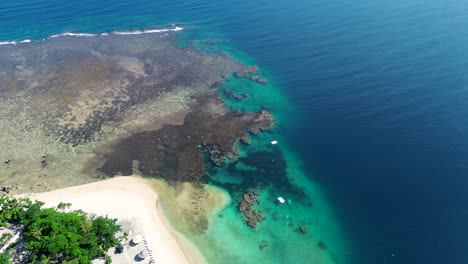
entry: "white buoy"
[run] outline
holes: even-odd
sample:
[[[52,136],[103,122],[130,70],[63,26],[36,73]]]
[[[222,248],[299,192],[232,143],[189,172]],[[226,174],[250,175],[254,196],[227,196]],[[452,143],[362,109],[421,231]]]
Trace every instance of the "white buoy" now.
[[[283,197],[279,197],[277,198],[279,202],[283,204],[284,202],[285,204],[285,199]]]
[[[274,140],[270,142],[272,143],[270,144],[275,145],[279,143],[275,140]]]

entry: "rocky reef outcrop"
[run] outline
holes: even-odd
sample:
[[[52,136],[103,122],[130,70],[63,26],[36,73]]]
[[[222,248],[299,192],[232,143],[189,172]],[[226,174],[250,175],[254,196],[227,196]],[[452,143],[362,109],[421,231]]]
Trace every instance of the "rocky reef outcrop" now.
[[[254,116],[253,121],[251,126],[249,126],[249,131],[255,135],[268,130],[272,129],[275,123],[275,119],[272,114],[272,113],[266,110],[262,110]]]
[[[307,234],[309,231],[308,227],[306,227],[308,226],[304,224],[295,229],[296,232],[303,235]]]
[[[257,72],[258,71],[258,67],[255,65],[251,65],[253,66],[249,66],[245,67],[238,71],[234,73],[234,76],[238,78],[246,78],[251,74],[253,74]]]
[[[268,81],[266,78],[261,78],[260,76],[256,75],[252,76],[251,75],[250,80],[251,80],[261,84],[265,84],[269,82]]]
[[[258,75],[253,75],[251,74],[256,74],[258,71],[258,67],[254,65],[252,66],[250,66],[242,68],[241,70],[234,73],[234,76],[237,78],[247,78],[260,84],[264,84],[268,83],[268,80],[266,78],[262,78]]]
[[[261,211],[257,210],[253,208],[255,205],[259,204],[259,202],[257,198],[260,194],[259,191],[253,190],[248,190],[247,192],[243,193],[240,197],[238,210],[244,217],[247,225],[253,229],[255,229],[258,223],[259,223],[265,220],[265,218]]]
[[[241,95],[239,95],[233,91],[228,88],[225,88],[224,91],[224,93],[228,98],[233,99],[237,101],[241,101],[246,98],[250,96],[248,93],[245,93]]]
[[[269,246],[269,245],[268,241],[265,240],[261,241],[261,242],[259,246],[260,249],[262,250]]]

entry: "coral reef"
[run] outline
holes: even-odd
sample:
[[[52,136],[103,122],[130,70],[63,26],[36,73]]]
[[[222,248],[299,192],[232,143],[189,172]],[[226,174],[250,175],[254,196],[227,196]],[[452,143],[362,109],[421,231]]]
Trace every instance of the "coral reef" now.
[[[260,194],[259,191],[253,190],[249,190],[240,196],[238,211],[243,214],[243,215],[246,220],[246,224],[253,229],[255,229],[258,223],[259,223],[265,220],[265,218],[261,212],[253,208],[255,205],[259,204],[259,202],[257,198]]]
[[[271,129],[274,125],[275,121],[275,119],[271,113],[266,110],[263,110],[259,113],[257,113],[253,121],[253,124],[249,127],[249,131],[254,134],[258,134],[261,132],[267,131]]]
[[[0,146],[2,150],[1,159],[14,161],[0,167],[0,184],[16,186],[13,192],[42,191],[89,182],[109,175],[134,173],[131,165],[136,159],[142,172],[150,176],[164,176],[176,181],[203,175],[203,146],[219,146],[219,162],[235,155],[234,144],[252,126],[268,126],[260,122],[258,113],[244,114],[226,110],[222,101],[216,98],[214,87],[223,83],[224,79],[235,72],[251,74],[258,70],[255,66],[247,67],[222,54],[206,53],[190,48],[177,46],[176,32],[168,32],[164,34],[147,34],[135,36],[121,35],[99,36],[86,38],[60,37],[26,45],[0,46],[0,114],[3,118],[0,122]],[[116,167],[107,159],[118,155],[112,154],[114,147],[124,152],[118,160],[124,164]],[[244,98],[249,95],[234,95]]]
[[[132,160],[139,160],[139,170],[144,176],[161,177],[169,181],[195,181],[205,174],[206,170],[203,154],[205,152],[208,160],[217,166],[222,165],[226,159],[230,159],[237,155],[236,143],[240,139],[246,137],[248,131],[257,131],[269,129],[273,126],[271,115],[265,111],[257,113],[243,113],[236,111],[228,110],[218,113],[206,108],[207,104],[211,103],[220,104],[219,99],[213,95],[195,99],[202,103],[192,107],[193,111],[189,112],[181,125],[167,125],[158,130],[136,133],[115,143],[107,153],[102,153],[105,163],[98,169],[109,176],[120,174],[128,175],[132,173]]]

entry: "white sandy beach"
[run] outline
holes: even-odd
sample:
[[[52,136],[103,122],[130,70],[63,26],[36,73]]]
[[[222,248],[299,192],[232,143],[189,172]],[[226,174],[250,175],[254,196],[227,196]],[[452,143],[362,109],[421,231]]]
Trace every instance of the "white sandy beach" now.
[[[147,242],[149,249],[153,251],[153,255],[156,263],[179,264],[192,263],[197,264],[206,262],[203,256],[193,244],[170,227],[159,205],[159,197],[152,187],[147,184],[143,178],[126,176],[128,177],[116,177],[111,179],[79,186],[66,188],[43,193],[31,194],[25,195],[34,200],[39,200],[45,202],[46,207],[55,207],[61,202],[72,203],[71,210],[80,209],[88,213],[93,213],[99,215],[107,215],[112,218],[117,218],[121,221],[128,221],[132,223],[132,234],[128,236],[131,240],[132,235],[140,234],[144,236]],[[114,263],[134,262],[133,257],[123,261],[120,256],[120,261],[115,261]]]

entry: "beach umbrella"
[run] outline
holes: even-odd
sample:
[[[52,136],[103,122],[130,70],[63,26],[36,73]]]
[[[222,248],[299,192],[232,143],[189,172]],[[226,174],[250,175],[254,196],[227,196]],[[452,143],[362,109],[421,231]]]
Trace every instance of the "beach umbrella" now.
[[[147,257],[147,254],[145,250],[141,251],[137,256],[139,257],[137,258],[144,259]]]
[[[116,252],[119,254],[123,252],[124,251],[124,247],[120,245],[121,246],[116,247]]]
[[[143,241],[143,237],[142,235],[139,235],[135,236],[132,240],[132,241],[134,244],[138,244],[142,242]]]

